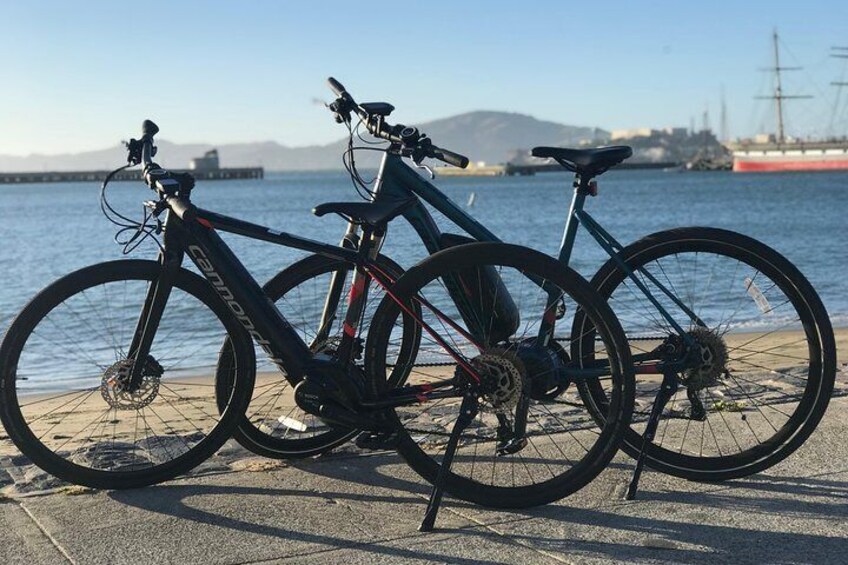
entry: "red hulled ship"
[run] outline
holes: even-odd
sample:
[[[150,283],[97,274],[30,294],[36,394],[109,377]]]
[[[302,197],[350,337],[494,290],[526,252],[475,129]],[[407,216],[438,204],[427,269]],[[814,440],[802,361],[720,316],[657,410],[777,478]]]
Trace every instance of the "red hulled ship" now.
[[[848,170],[848,142],[847,138],[815,141],[789,139],[784,135],[783,101],[788,99],[811,98],[804,95],[787,95],[782,92],[781,71],[796,70],[798,67],[781,67],[778,46],[778,36],[776,30],[773,35],[774,47],[774,65],[771,69],[775,74],[775,93],[761,98],[774,100],[777,119],[777,133],[773,135],[760,135],[753,139],[727,144],[733,155],[733,171],[738,172],[820,171],[837,170]],[[833,57],[848,58],[848,54],[838,53]],[[848,83],[834,82],[835,86],[846,86]],[[847,51],[847,48],[833,48]]]

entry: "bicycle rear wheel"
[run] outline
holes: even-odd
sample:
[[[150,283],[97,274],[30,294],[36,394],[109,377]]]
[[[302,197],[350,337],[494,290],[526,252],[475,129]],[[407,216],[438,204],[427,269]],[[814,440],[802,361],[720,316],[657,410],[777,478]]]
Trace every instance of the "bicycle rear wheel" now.
[[[40,292],[13,321],[0,347],[0,418],[13,443],[38,466],[63,480],[95,488],[134,488],[160,482],[186,472],[207,458],[228,439],[249,400],[253,382],[253,347],[247,333],[204,279],[184,269],[176,272],[174,285],[144,368],[141,386],[132,393],[121,386],[133,363],[127,354],[149,286],[158,278],[162,268],[157,262],[129,260],[97,264],[63,277]],[[230,370],[235,377],[230,396],[219,401],[215,394],[217,353],[226,335],[234,346]]]
[[[691,480],[716,481],[746,476],[770,467],[788,456],[809,437],[825,412],[834,385],[836,357],[833,333],[826,311],[812,286],[788,260],[760,242],[733,232],[710,228],[684,228],[655,233],[625,248],[620,254],[630,269],[645,271],[636,275],[678,323],[704,346],[713,365],[698,373],[681,374],[683,385],[667,404],[653,443],[646,448],[646,464],[660,471]],[[590,284],[608,301],[620,319],[633,354],[646,353],[677,333],[612,259],[595,274]],[[633,423],[625,436],[624,450],[636,458],[641,446],[641,436],[662,376],[637,374],[636,401]],[[582,387],[585,403],[601,419],[607,402],[599,384],[588,380]],[[701,321],[697,323],[669,299],[645,273],[649,274],[678,297]],[[589,355],[577,350],[574,357],[591,359],[591,336],[582,343]],[[585,333],[591,324],[577,317],[574,332]]]
[[[581,277],[545,255],[523,247],[497,243],[474,243],[443,250],[406,272],[377,309],[366,344],[366,371],[374,397],[403,393],[391,376],[399,363],[411,366],[406,385],[426,385],[422,390],[446,390],[444,397],[431,403],[421,402],[389,410],[385,415],[389,424],[398,430],[398,450],[410,466],[429,482],[436,478],[451,430],[457,419],[463,394],[478,395],[479,412],[462,434],[445,487],[453,496],[487,506],[512,508],[546,504],[580,489],[602,471],[615,453],[632,411],[632,379],[630,359],[619,326],[610,310]],[[539,330],[543,323],[570,330],[566,319],[582,309],[598,329],[597,357],[606,363],[608,376],[599,382],[610,401],[607,419],[597,423],[583,406],[573,386],[556,401],[547,399],[551,386],[564,385],[577,376],[565,350]],[[420,303],[421,344],[409,359],[393,355],[390,345],[400,332],[401,304],[405,310]],[[521,403],[527,402],[527,431],[514,450],[500,448],[516,429]],[[479,385],[469,381],[467,367],[474,367],[484,381]],[[456,282],[460,295],[448,289]],[[423,325],[437,330],[437,338]],[[518,316],[509,314],[513,303]],[[488,282],[491,291],[480,290]]]

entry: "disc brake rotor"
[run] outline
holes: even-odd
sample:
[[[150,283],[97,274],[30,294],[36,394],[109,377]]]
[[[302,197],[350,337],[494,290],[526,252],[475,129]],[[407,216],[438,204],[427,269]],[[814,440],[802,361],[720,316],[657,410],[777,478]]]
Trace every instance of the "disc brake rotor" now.
[[[162,367],[150,356],[146,361],[143,369],[141,382],[137,389],[131,392],[129,390],[129,383],[134,360],[130,359],[125,359],[117,362],[108,368],[102,376],[100,390],[102,398],[113,408],[117,410],[138,410],[151,404],[158,394],[161,377],[163,373]]]
[[[512,411],[517,406],[524,388],[525,372],[522,362],[517,356],[500,349],[492,349],[478,356],[471,361],[472,366],[478,371],[482,378],[481,388],[483,405],[491,408],[494,412],[504,414]]]

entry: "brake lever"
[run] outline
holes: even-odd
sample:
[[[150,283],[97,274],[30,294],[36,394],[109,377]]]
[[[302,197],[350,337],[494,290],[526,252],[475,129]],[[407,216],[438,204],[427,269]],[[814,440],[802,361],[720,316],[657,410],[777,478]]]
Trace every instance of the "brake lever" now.
[[[432,169],[427,165],[422,163],[424,156],[419,157],[417,160],[414,156],[412,159],[414,164],[416,168],[421,169],[427,172],[431,180],[435,180],[435,175]]]
[[[142,157],[143,141],[132,138],[129,142],[124,141],[123,144],[127,148],[128,154],[127,161],[130,166],[140,165]],[[155,157],[158,148],[153,145],[151,152],[151,158]]]
[[[350,123],[351,119],[350,112],[351,112],[347,105],[345,100],[341,98],[338,98],[330,103],[325,105],[334,115],[334,120],[338,123]]]
[[[420,146],[415,148],[410,152],[410,156],[416,168],[421,169],[427,172],[431,180],[435,180],[435,175],[432,169],[427,165],[423,164],[424,159],[427,158],[426,151]],[[425,144],[430,141],[424,136],[422,136],[422,141],[426,140]]]
[[[160,198],[159,200],[149,200],[143,202],[144,207],[151,211],[151,215],[157,218],[163,211],[167,209],[167,205],[165,200]]]
[[[135,166],[141,162],[142,144],[141,140],[137,140],[133,138],[128,141],[124,141],[123,143],[128,152],[127,161],[130,166]]]

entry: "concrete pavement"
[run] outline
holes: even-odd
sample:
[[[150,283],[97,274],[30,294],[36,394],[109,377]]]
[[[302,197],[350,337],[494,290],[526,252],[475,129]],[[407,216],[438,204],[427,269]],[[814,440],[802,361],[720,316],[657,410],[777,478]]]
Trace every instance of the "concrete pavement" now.
[[[422,517],[429,487],[394,454],[361,455],[351,451],[290,465],[250,457],[227,465],[213,459],[196,475],[140,490],[105,492],[69,487],[54,489],[47,493],[21,494],[8,475],[0,509],[0,563],[307,563],[554,563],[848,563],[848,397],[835,399],[814,436],[788,460],[757,476],[721,484],[697,484],[647,471],[638,501],[620,500],[631,469],[631,461],[620,454],[615,463],[584,490],[554,505],[515,512],[492,511],[447,498],[433,534],[421,534],[415,530]]]

